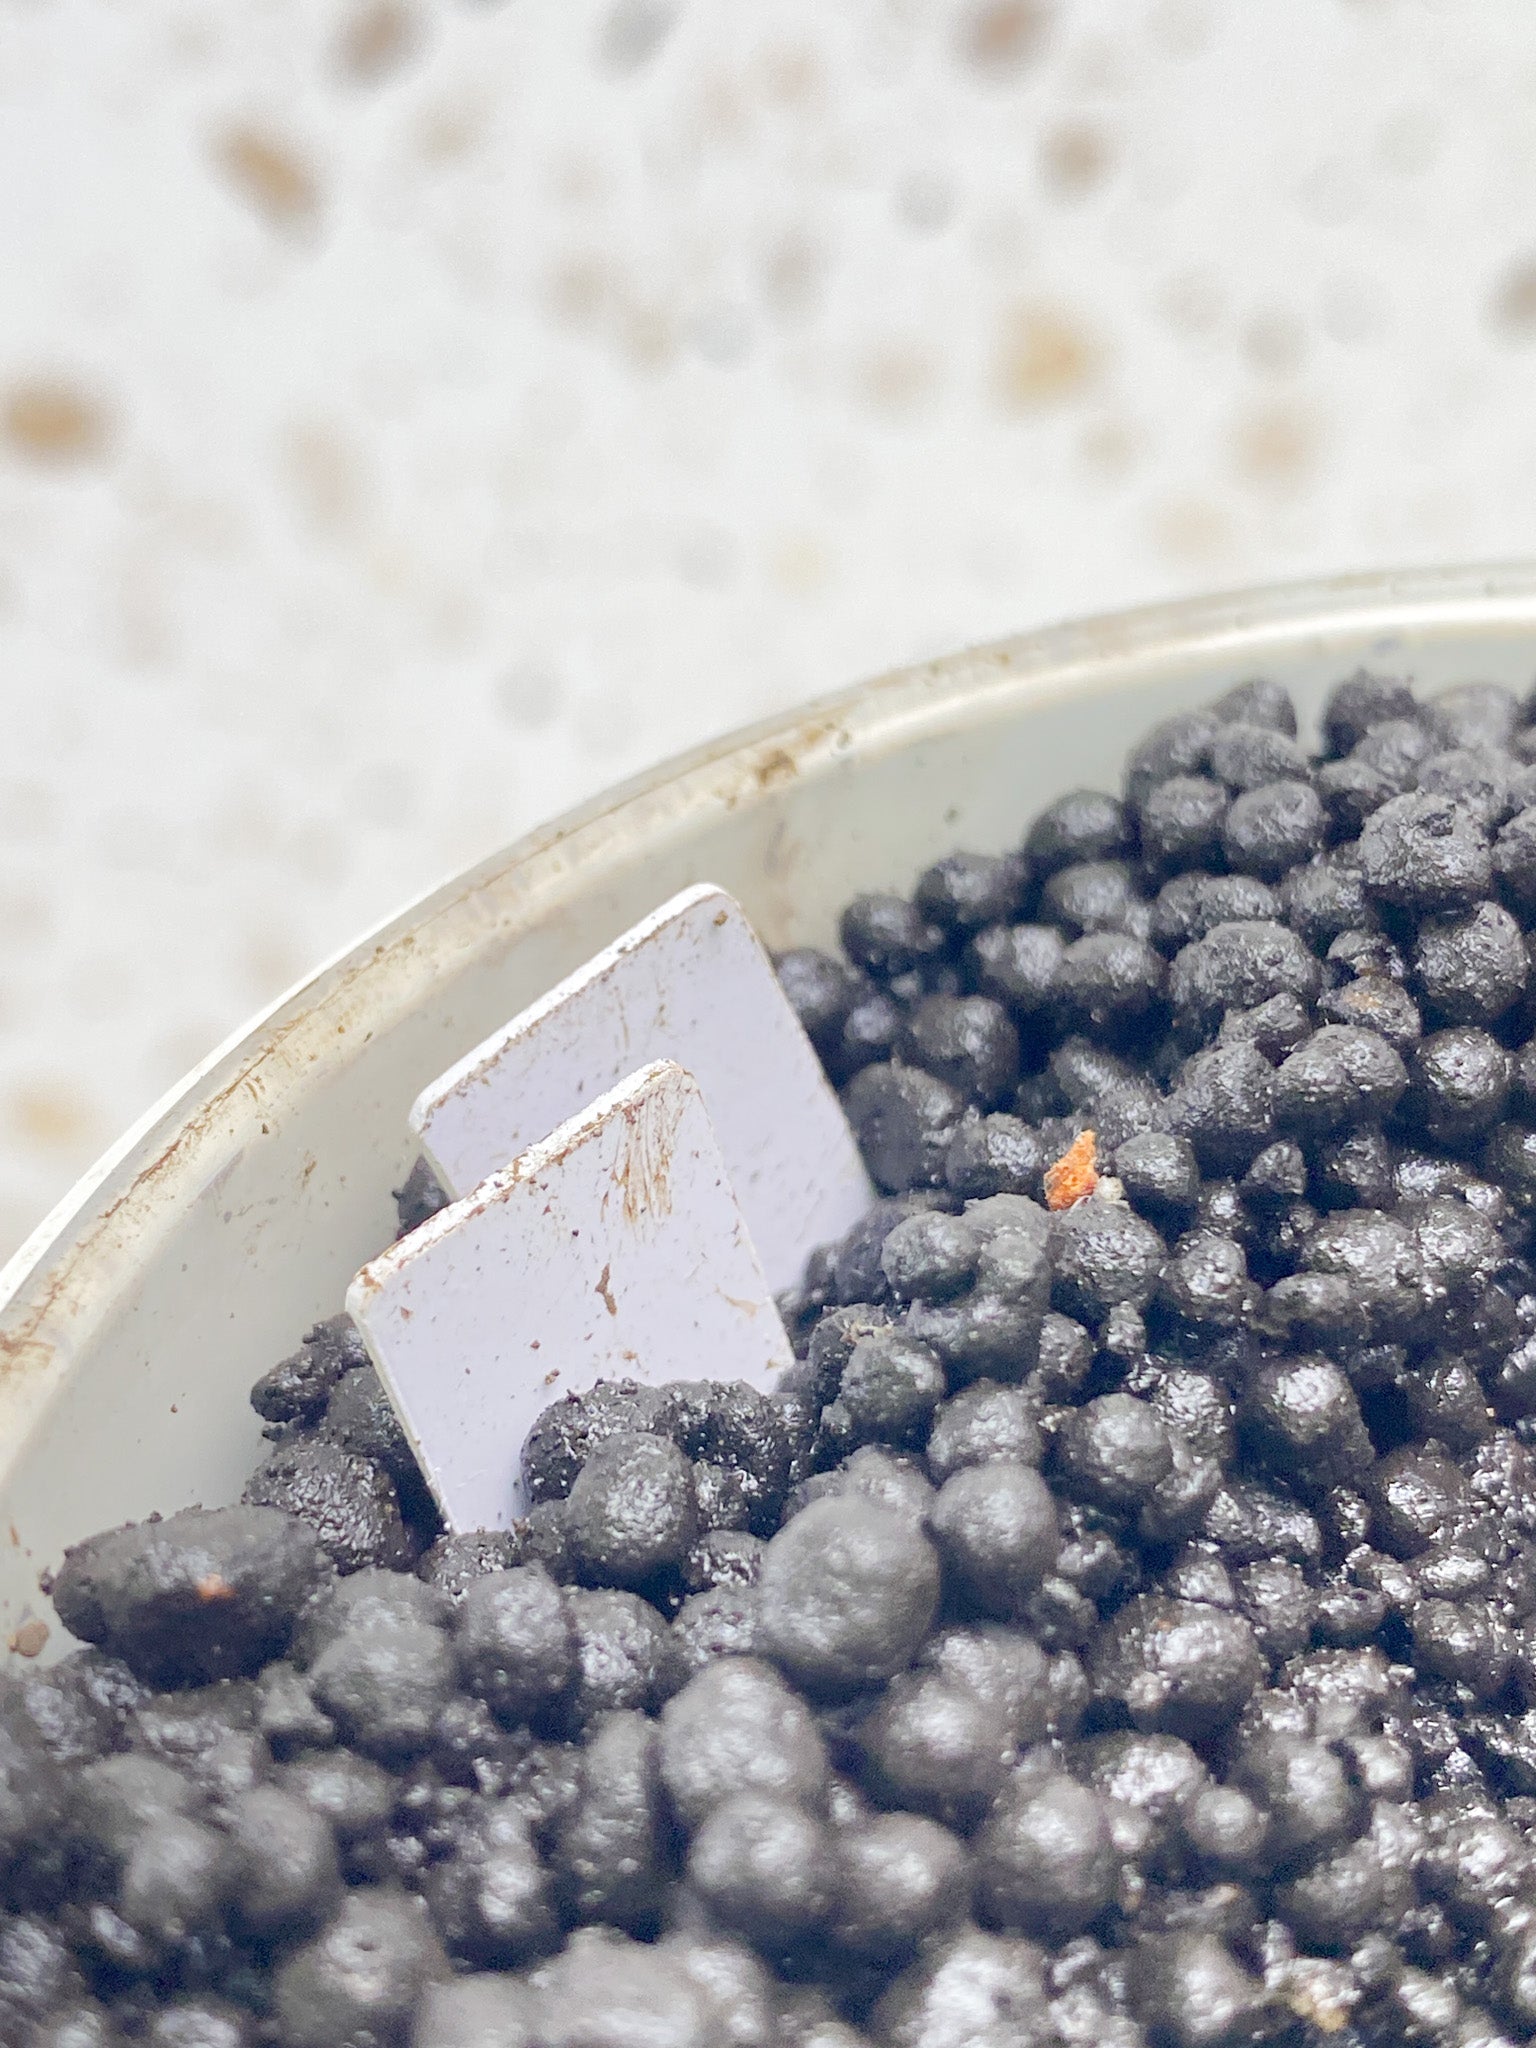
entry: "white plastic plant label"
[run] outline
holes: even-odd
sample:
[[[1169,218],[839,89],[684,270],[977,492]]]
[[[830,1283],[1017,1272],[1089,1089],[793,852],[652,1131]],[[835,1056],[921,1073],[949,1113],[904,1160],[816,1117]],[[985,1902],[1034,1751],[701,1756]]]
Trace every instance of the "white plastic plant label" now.
[[[672,1059],[695,1076],[770,1287],[777,1293],[798,1283],[810,1252],[846,1233],[874,1197],[846,1117],[756,935],[734,898],[712,885],[699,885],[671,899],[489,1039],[423,1092],[410,1117],[429,1159],[452,1195],[474,1187],[646,1061]]]
[[[770,1390],[792,1356],[696,1082],[675,1063],[649,1064],[361,1269],[346,1299],[451,1529],[505,1528],[524,1508],[518,1456],[538,1413],[565,1392],[585,1390],[600,1379],[740,1378]]]

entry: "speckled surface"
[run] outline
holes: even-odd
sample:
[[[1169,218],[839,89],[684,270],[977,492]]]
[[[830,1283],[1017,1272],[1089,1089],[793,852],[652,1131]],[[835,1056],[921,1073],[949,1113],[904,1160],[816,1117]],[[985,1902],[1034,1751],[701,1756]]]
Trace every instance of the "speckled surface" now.
[[[736,0],[727,8],[641,0],[289,0],[218,10],[194,0],[4,0],[0,19],[0,675],[0,1249],[9,1249],[104,1143],[243,1017],[372,920],[538,819],[665,752],[866,671],[1049,618],[1214,585],[1380,564],[1536,551],[1536,40],[1525,0],[1289,0],[1284,8],[1174,0]]]

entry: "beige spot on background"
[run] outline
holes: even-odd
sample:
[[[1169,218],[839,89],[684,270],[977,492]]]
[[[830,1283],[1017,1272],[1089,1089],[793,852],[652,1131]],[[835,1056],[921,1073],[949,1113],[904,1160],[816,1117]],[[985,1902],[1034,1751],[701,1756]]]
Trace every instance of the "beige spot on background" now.
[[[420,35],[420,21],[414,9],[403,0],[364,0],[343,23],[335,48],[336,67],[343,77],[361,84],[373,84],[399,68],[415,49]]]
[[[269,131],[246,125],[234,125],[214,140],[214,161],[239,194],[273,227],[292,232],[312,220],[319,203],[318,182],[308,158],[295,144]]]
[[[101,399],[63,376],[40,375],[19,381],[6,392],[0,417],[7,442],[14,452],[33,462],[62,465],[95,459],[104,451],[110,436],[110,417]]]
[[[771,547],[768,565],[771,579],[779,588],[794,596],[811,597],[818,595],[831,581],[832,564],[825,548],[815,535],[802,532],[782,534]]]
[[[676,551],[676,566],[684,581],[698,590],[717,591],[728,587],[736,571],[739,551],[734,536],[725,529],[706,525],[693,529],[680,538]]]
[[[216,54],[220,42],[211,19],[199,19],[187,14],[170,22],[166,45],[177,59],[190,65],[201,62]]]
[[[433,648],[446,655],[463,653],[473,645],[484,624],[484,608],[480,590],[457,581],[444,581],[432,590],[424,610],[424,621]]]
[[[289,836],[285,850],[294,871],[305,881],[318,888],[334,888],[347,873],[351,858],[351,845],[331,820],[315,818],[299,824]]]
[[[1016,306],[1004,317],[997,354],[997,385],[1000,402],[1007,410],[1024,411],[1069,401],[1090,385],[1099,370],[1100,350],[1091,332],[1065,309],[1041,305]]]
[[[1426,109],[1406,108],[1391,115],[1384,121],[1376,140],[1376,156],[1384,167],[1395,174],[1409,176],[1423,172],[1432,165],[1438,152],[1439,140],[1434,115]]]
[[[1189,496],[1173,499],[1154,509],[1151,520],[1151,538],[1160,552],[1181,566],[1203,568],[1218,560],[1226,548],[1230,537],[1230,522],[1219,507],[1199,497]]]
[[[1242,338],[1244,353],[1253,366],[1268,375],[1283,376],[1294,373],[1300,366],[1305,354],[1305,334],[1297,321],[1282,312],[1272,311],[1255,315],[1246,326]]]
[[[893,417],[905,416],[919,409],[932,393],[936,379],[936,366],[931,353],[915,342],[892,341],[881,345],[872,351],[863,364],[859,381],[865,395],[874,410]]]
[[[416,559],[408,545],[396,534],[386,533],[369,544],[364,557],[364,567],[372,586],[392,601],[415,595],[418,582]]]
[[[0,777],[0,840],[21,843],[37,839],[52,829],[58,812],[62,785],[57,788],[37,775]]]
[[[611,690],[595,692],[579,699],[574,708],[573,722],[575,735],[579,743],[603,758],[618,752],[629,744],[641,726],[644,708],[629,691]]]
[[[501,714],[511,723],[525,730],[538,730],[548,726],[560,712],[563,695],[561,676],[551,663],[528,655],[514,662],[495,690],[495,703]]]
[[[1021,274],[1028,274],[1037,254],[1039,215],[1013,203],[989,204],[975,221],[972,239],[977,260],[989,269],[1002,272],[1010,283]]]
[[[10,944],[25,946],[36,945],[52,932],[55,922],[53,899],[44,890],[23,881],[19,876],[0,876],[0,938]]]
[[[1244,482],[1275,492],[1293,491],[1305,481],[1314,464],[1318,437],[1313,423],[1301,409],[1289,404],[1258,405],[1239,416],[1232,437],[1233,469]]]
[[[1182,332],[1193,335],[1207,335],[1219,325],[1223,310],[1223,290],[1217,280],[1207,272],[1192,271],[1179,274],[1169,279],[1160,293],[1159,304],[1170,325]]]
[[[1108,138],[1101,129],[1087,122],[1074,121],[1064,123],[1047,132],[1040,145],[1041,168],[1048,186],[1063,196],[1076,197],[1100,183],[1108,172],[1112,161],[1112,149]]]
[[[1199,0],[1162,0],[1147,17],[1150,39],[1164,54],[1174,57],[1195,56],[1208,45],[1212,34],[1212,21]]]
[[[893,195],[897,215],[909,227],[920,233],[936,233],[948,225],[955,213],[956,195],[952,179],[940,169],[930,167],[913,170],[900,179]]]
[[[119,871],[170,866],[175,859],[177,840],[165,814],[155,806],[144,805],[130,799],[105,809],[101,815],[102,839]],[[94,980],[115,979],[119,970],[114,966],[111,974],[102,977],[94,960],[87,969]]]
[[[1507,339],[1526,341],[1536,334],[1536,256],[1525,256],[1511,263],[1494,287],[1489,307],[1491,325]]]
[[[1090,421],[1084,427],[1078,439],[1078,449],[1085,464],[1105,477],[1122,476],[1134,466],[1137,453],[1137,437],[1127,422],[1112,416]]]
[[[1370,340],[1380,333],[1386,322],[1388,307],[1381,289],[1367,278],[1346,274],[1323,281],[1319,295],[1319,316],[1324,333],[1333,340],[1349,346]]]
[[[794,317],[809,313],[819,299],[826,268],[825,253],[817,239],[806,229],[793,228],[784,232],[768,250],[763,264],[762,277],[764,296],[769,306],[780,315]]]
[[[961,53],[977,70],[1001,76],[1013,75],[1038,56],[1050,18],[1050,9],[1040,0],[980,0],[968,10],[961,27]]]
[[[241,951],[240,965],[248,1001],[255,1003],[266,1001],[297,982],[311,964],[285,931],[259,926],[247,933]]]
[[[600,322],[613,308],[617,298],[617,281],[613,267],[606,258],[594,252],[572,252],[557,262],[549,277],[548,291],[551,307],[558,317],[570,325],[581,328],[591,328]]]
[[[159,1037],[152,1047],[160,1072],[172,1080],[187,1073],[205,1059],[210,1051],[228,1032],[231,1020],[224,1017],[207,1016],[200,1021],[190,1021]]]
[[[485,136],[489,119],[489,110],[484,96],[466,91],[445,97],[424,108],[416,127],[416,146],[424,162],[440,164],[450,163],[467,155]]]
[[[563,153],[551,166],[549,182],[552,192],[563,205],[590,209],[608,196],[612,181],[608,167],[592,152],[581,150],[572,150]]]
[[[770,100],[779,105],[798,109],[810,107],[818,99],[821,82],[821,67],[815,51],[804,45],[771,47],[762,57],[761,70],[765,93]]]
[[[1069,50],[1067,74],[1075,90],[1118,97],[1125,92],[1128,83],[1125,45],[1123,39],[1091,34]]]
[[[700,82],[694,119],[698,137],[710,148],[734,147],[745,143],[751,127],[748,101],[741,79],[721,68],[706,74]]]
[[[1296,192],[1297,206],[1309,218],[1324,226],[1338,226],[1357,215],[1362,203],[1361,179],[1353,165],[1340,158],[1330,157],[1313,166],[1302,178]]]
[[[39,1077],[16,1085],[7,1101],[8,1121],[17,1139],[23,1144],[45,1150],[79,1149],[93,1133],[97,1120],[81,1089],[62,1078]]]
[[[598,40],[598,59],[603,66],[616,74],[625,75],[638,71],[657,55],[673,26],[678,10],[675,0],[615,0],[606,17]]]
[[[316,531],[336,537],[354,534],[362,523],[368,495],[362,454],[350,436],[336,423],[319,419],[295,421],[282,436],[279,452],[282,477],[303,519]]]
[[[107,617],[119,655],[128,667],[147,668],[162,664],[174,657],[178,641],[166,592],[164,570],[154,553],[145,548],[125,548],[113,563],[102,587],[107,603]]]
[[[164,539],[211,556],[226,554],[247,534],[245,509],[238,501],[188,486],[188,480],[155,467],[141,466],[123,482],[123,496],[143,521],[144,529],[152,539]]]
[[[618,324],[618,338],[623,353],[636,368],[653,373],[665,368],[677,353],[678,343],[677,321],[671,308],[658,300],[639,300],[622,307]]]
[[[718,302],[702,307],[690,325],[690,337],[697,350],[706,360],[723,365],[739,362],[749,353],[754,338],[751,317],[746,307],[728,302]]]

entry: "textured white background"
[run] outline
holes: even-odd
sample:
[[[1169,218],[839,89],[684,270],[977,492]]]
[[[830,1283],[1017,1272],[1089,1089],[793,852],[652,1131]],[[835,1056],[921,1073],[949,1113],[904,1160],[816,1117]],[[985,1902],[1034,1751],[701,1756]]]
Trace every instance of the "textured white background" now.
[[[1378,564],[1536,551],[1536,9],[1519,0],[719,0],[0,0],[0,1250],[9,1249],[90,1157],[219,1036],[363,926],[539,818],[673,748],[884,665],[1057,616],[1212,585]]]

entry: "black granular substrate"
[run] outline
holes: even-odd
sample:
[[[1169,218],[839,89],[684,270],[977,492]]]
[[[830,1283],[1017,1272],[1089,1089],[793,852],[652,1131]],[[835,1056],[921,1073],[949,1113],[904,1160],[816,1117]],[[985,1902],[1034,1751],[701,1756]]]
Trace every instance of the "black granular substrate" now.
[[[844,955],[787,954],[781,978],[857,1129],[880,1201],[784,1305],[798,1361],[772,1396],[733,1381],[601,1386],[547,1410],[523,1452],[530,1513],[508,1533],[444,1535],[381,1390],[345,1318],[320,1325],[252,1391],[272,1444],[241,1505],[106,1533],[72,1550],[52,1581],[59,1615],[90,1647],[0,1689],[0,2044],[23,2048],[1509,2048],[1536,2038],[1536,776],[1536,702],[1474,682],[1419,702],[1400,679],[1358,673],[1333,691],[1311,756],[1284,690],[1254,680],[1144,736],[1119,794],[1074,791],[1021,827],[1016,852],[946,856],[902,895],[862,896],[842,916]],[[402,1229],[442,1203],[422,1167],[399,1192]]]

